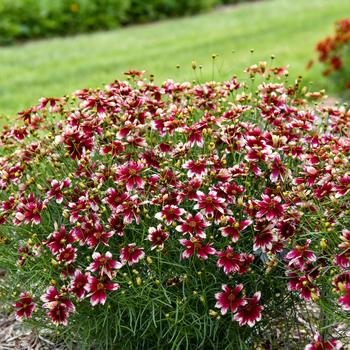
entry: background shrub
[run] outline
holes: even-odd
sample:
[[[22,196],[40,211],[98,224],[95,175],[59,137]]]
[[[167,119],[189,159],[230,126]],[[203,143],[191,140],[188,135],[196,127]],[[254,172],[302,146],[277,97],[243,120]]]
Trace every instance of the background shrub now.
[[[181,0],[177,1],[171,0],[153,0],[149,1],[135,0],[131,0],[128,12],[128,23],[145,22],[157,20],[163,18],[170,17],[174,17],[197,13],[203,11],[209,10],[220,2],[220,0]]]
[[[16,41],[59,35],[65,35],[117,27],[122,24],[143,23],[170,17],[174,17],[193,14],[209,10],[219,3],[234,3],[238,1],[226,0],[151,0],[147,1],[141,0],[62,0],[58,1],[42,0],[2,0],[0,4],[0,44],[9,44]]]
[[[350,91],[350,18],[346,18],[335,22],[335,29],[333,35],[328,36],[317,43],[316,48],[319,62],[325,67],[322,73],[325,77],[329,77],[331,82],[333,82],[341,95],[348,95]],[[308,64],[311,65],[312,61]]]
[[[40,0],[4,0],[0,5],[0,43],[5,44],[17,40],[21,40],[59,35],[72,34],[82,32],[86,32],[99,29],[106,29],[118,26],[125,21],[126,11],[130,4],[129,0],[64,0],[60,1]]]

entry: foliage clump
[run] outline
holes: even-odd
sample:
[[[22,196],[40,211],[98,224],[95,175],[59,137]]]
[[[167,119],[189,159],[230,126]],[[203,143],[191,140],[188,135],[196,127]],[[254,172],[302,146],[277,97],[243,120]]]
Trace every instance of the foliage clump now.
[[[350,18],[345,18],[347,19],[340,20],[335,23],[335,30],[334,35],[329,36],[317,43],[316,48],[318,55],[318,59],[324,66],[323,75],[331,78],[334,82],[336,87],[343,95],[349,93],[350,89],[350,71],[349,67],[350,61]]]
[[[247,68],[252,82],[258,74],[262,82],[257,86],[232,79],[228,81],[196,84],[167,81],[159,86],[142,78],[142,72],[128,71],[128,81],[116,81],[102,89],[85,89],[63,98],[43,98],[38,105],[20,113],[21,121],[1,132],[0,184],[1,190],[0,214],[1,225],[0,266],[6,270],[6,278],[0,289],[2,299],[17,312],[18,318],[26,319],[34,326],[51,329],[66,341],[76,341],[82,346],[107,348],[122,344],[124,349],[169,348],[177,348],[250,349],[258,345],[280,348],[293,342],[297,310],[308,305],[320,310],[319,320],[309,328],[309,347],[346,344],[350,305],[349,157],[350,147],[350,111],[344,107],[314,106],[308,99],[322,97],[317,93],[307,93],[298,80],[292,85],[283,82],[287,73],[285,68],[268,69],[264,63]],[[343,329],[335,329],[334,325],[343,324]]]
[[[0,5],[0,45],[11,44],[15,42],[31,39],[75,34],[115,28],[124,25],[139,23],[144,23],[171,17],[177,17],[194,14],[211,10],[216,6],[227,1],[215,0],[102,0],[61,0],[57,1],[49,0],[1,0]],[[252,0],[239,0],[243,2]]]

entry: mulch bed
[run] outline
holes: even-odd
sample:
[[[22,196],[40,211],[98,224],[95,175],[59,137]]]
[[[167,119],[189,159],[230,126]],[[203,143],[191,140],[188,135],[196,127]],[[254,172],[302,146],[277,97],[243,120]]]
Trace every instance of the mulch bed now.
[[[0,311],[0,350],[68,350],[64,345],[59,345],[54,343],[38,332],[30,329],[26,327],[20,322],[16,321],[14,314],[9,315],[5,313]]]

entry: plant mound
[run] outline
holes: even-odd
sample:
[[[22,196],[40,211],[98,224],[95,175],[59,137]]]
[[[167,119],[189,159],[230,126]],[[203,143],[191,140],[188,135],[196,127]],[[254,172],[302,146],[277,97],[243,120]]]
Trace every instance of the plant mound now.
[[[198,84],[166,82],[159,86],[143,78],[141,72],[128,71],[128,81],[116,81],[102,89],[77,91],[70,97],[41,99],[40,104],[20,113],[21,122],[1,132],[0,185],[1,189],[0,266],[7,272],[0,290],[2,299],[16,311],[17,317],[41,328],[50,329],[65,341],[77,342],[83,347],[146,349],[159,348],[251,349],[259,345],[280,348],[292,343],[299,310],[311,305],[321,314],[308,329],[308,349],[335,348],[347,343],[346,333],[349,329],[350,291],[349,171],[350,135],[350,112],[344,107],[314,106],[309,100],[320,96],[300,88],[300,81],[287,86],[284,68],[268,69],[261,63],[246,70],[253,79],[258,73],[262,82],[255,88],[253,80],[245,84],[236,80]],[[303,341],[299,334],[298,347]]]

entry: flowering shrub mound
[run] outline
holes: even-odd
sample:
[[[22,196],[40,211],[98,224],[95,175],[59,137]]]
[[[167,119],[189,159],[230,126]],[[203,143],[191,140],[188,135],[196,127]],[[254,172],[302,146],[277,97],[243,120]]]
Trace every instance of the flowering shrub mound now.
[[[344,107],[314,107],[308,99],[320,97],[318,93],[306,93],[298,81],[288,87],[278,78],[286,73],[283,68],[269,70],[263,63],[247,68],[252,78],[261,73],[263,82],[256,88],[236,80],[199,84],[164,82],[160,87],[142,78],[142,72],[130,71],[128,81],[116,81],[102,89],[77,91],[70,97],[41,99],[40,104],[20,113],[21,122],[1,132],[0,184],[1,190],[1,243],[0,265],[6,272],[5,282],[0,286],[1,298],[16,312],[18,319],[26,319],[34,326],[51,329],[66,341],[76,341],[82,346],[107,348],[122,344],[123,349],[170,348],[252,349],[256,345],[283,347],[292,342],[297,309],[310,304],[320,310],[320,316],[308,331],[308,349],[346,345],[350,305],[350,245],[349,194],[350,112]],[[297,341],[299,349],[303,341],[300,337]]]
[[[350,90],[350,71],[349,67],[350,61],[350,19],[346,18],[335,23],[335,32],[333,36],[329,36],[319,42],[316,47],[316,50],[318,54],[318,60],[326,67],[323,71],[323,75],[332,77],[337,85],[339,90],[343,91]]]

